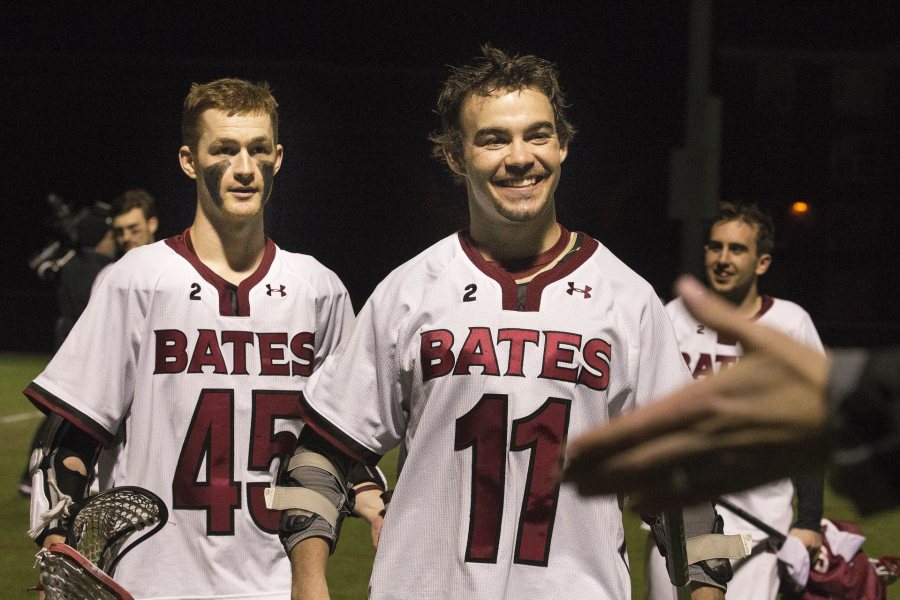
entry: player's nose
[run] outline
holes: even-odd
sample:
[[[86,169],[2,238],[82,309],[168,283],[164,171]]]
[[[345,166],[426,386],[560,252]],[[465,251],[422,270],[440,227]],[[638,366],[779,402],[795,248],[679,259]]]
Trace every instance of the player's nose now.
[[[254,169],[253,161],[246,149],[242,149],[233,159],[233,169],[236,174],[248,175],[252,176]]]
[[[508,168],[527,169],[533,165],[535,160],[529,144],[523,139],[518,138],[512,140],[508,147],[508,151],[504,161]]]

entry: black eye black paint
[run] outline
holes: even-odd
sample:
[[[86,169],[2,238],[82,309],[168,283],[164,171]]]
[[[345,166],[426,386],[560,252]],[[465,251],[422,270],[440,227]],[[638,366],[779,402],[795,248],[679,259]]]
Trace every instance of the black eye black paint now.
[[[224,201],[221,195],[221,183],[225,173],[231,165],[231,160],[222,160],[204,169],[203,174],[203,179],[212,200],[216,206],[220,208],[224,206]],[[274,161],[262,160],[257,160],[257,164],[261,174],[262,182],[262,202],[263,206],[267,202],[271,192],[275,166]]]
[[[221,182],[225,172],[230,165],[230,160],[222,160],[204,169],[203,174],[203,179],[211,198],[216,206],[220,208],[225,204],[221,195]]]
[[[272,184],[274,176],[274,162],[266,160],[259,160],[258,164],[262,175],[263,191],[262,205],[266,205],[272,190]]]

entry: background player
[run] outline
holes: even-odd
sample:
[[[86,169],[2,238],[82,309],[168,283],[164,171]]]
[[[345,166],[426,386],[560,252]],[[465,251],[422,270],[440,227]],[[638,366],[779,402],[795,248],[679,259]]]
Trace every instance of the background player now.
[[[738,365],[692,383],[665,398],[570,441],[565,476],[583,494],[629,493],[631,501],[650,511],[711,498],[815,467],[831,455],[831,483],[838,492],[852,499],[862,514],[900,506],[900,461],[897,456],[900,425],[900,346],[866,350],[855,348],[832,350],[828,357],[774,329],[739,317],[736,309],[708,291],[689,275],[678,280],[676,290],[695,319],[740,341],[746,353]],[[673,487],[671,473],[680,472],[682,485]]]
[[[308,376],[352,329],[353,314],[346,290],[335,275],[310,257],[283,251],[264,235],[264,210],[282,161],[276,104],[267,86],[236,79],[223,79],[192,87],[184,103],[179,161],[184,174],[196,181],[196,212],[193,224],[180,235],[129,251],[105,277],[67,342],[25,392],[37,406],[53,415],[48,437],[35,458],[32,516],[39,543],[59,539],[62,507],[83,502],[99,445],[110,442],[126,417],[126,445],[112,468],[110,485],[139,485],[157,493],[169,506],[169,525],[137,549],[117,568],[116,579],[137,598],[285,598],[290,588],[289,565],[277,540],[278,513],[265,509],[263,496],[278,457],[291,452],[299,429],[298,396]]]
[[[770,268],[774,246],[774,228],[771,218],[754,204],[720,203],[705,248],[706,277],[712,290],[735,307],[742,318],[751,319],[783,331],[793,338],[822,352],[823,348],[808,312],[792,302],[759,294],[758,279]],[[799,476],[795,479],[798,504],[796,522],[794,518],[793,501],[795,486],[789,478],[726,496],[727,500],[778,530],[799,538],[814,556],[823,541],[819,529],[823,506],[823,476],[815,474]],[[688,311],[679,297],[665,306],[674,326],[680,349],[695,379],[706,377],[738,360],[744,351],[737,341],[698,322]],[[774,600],[780,587],[775,553],[767,551],[769,535],[720,506],[718,511],[724,519],[726,535],[751,531],[757,549],[753,555],[735,564],[734,576],[728,587],[728,599],[762,600],[768,598]],[[649,549],[650,564],[647,570],[653,599],[675,598],[663,561],[652,543]]]
[[[130,250],[154,242],[157,229],[159,224],[154,199],[147,191],[139,188],[134,188],[125,191],[113,200],[110,207],[111,227],[119,258]],[[92,289],[92,293],[112,266],[108,265],[96,276]]]
[[[378,287],[361,312],[353,335],[340,354],[328,359],[303,392],[304,428],[295,460],[312,465],[316,453],[328,455],[339,472],[349,456],[372,462],[400,443],[405,460],[385,519],[370,585],[370,598],[627,598],[631,596],[620,501],[616,496],[587,499],[559,486],[555,474],[567,437],[595,426],[689,380],[668,320],[652,288],[589,235],[569,231],[557,222],[554,195],[573,134],[553,65],[535,56],[514,57],[485,46],[483,60],[454,70],[437,101],[443,131],[433,136],[436,152],[466,184],[471,228],[444,239],[394,271]],[[302,501],[283,516],[282,534],[294,568],[294,598],[325,598],[324,569],[336,525]],[[320,492],[319,500],[341,508],[339,476],[311,465],[290,470],[290,483]],[[721,586],[697,565],[695,597],[721,597]],[[702,532],[709,533],[714,513],[709,506]]]
[[[115,240],[120,253],[123,254],[134,248],[154,242],[158,225],[158,221],[154,198],[146,191],[139,188],[127,190],[115,199],[111,206],[112,227]]]

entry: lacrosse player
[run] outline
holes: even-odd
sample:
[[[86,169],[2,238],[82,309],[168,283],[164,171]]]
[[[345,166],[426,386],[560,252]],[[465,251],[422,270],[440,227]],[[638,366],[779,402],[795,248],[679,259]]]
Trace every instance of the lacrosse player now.
[[[774,228],[771,218],[754,204],[721,203],[711,228],[705,248],[706,274],[710,289],[738,309],[741,316],[778,329],[822,353],[823,348],[813,323],[807,312],[793,302],[760,294],[757,281],[771,265],[774,242]],[[773,482],[725,497],[734,505],[769,524],[772,528],[798,538],[814,557],[822,543],[819,527],[823,509],[823,477],[817,473]],[[744,351],[736,340],[720,335],[691,316],[679,297],[665,306],[674,326],[680,349],[695,379],[706,377],[738,361]],[[726,534],[749,532],[761,550],[735,564],[734,576],[728,587],[728,600],[774,600],[779,590],[779,578],[775,553],[764,551],[770,543],[769,534],[724,508],[719,508]],[[674,598],[663,559],[651,548],[649,554],[648,582],[653,600],[669,600]],[[798,515],[795,521],[793,503],[795,491],[798,499]]]
[[[196,182],[196,212],[193,224],[179,235],[128,251],[106,275],[66,343],[24,393],[51,418],[48,436],[33,458],[32,526],[38,544],[61,540],[66,517],[84,502],[100,446],[109,443],[127,416],[123,445],[109,475],[111,486],[138,485],[162,497],[170,512],[168,524],[153,538],[139,546],[117,568],[115,580],[137,598],[226,598],[285,599],[290,591],[290,568],[277,537],[279,514],[265,507],[264,490],[269,486],[281,456],[290,455],[300,429],[299,394],[310,375],[350,332],[354,319],[348,294],[336,275],[309,256],[285,252],[265,235],[263,213],[282,162],[276,103],[267,86],[236,79],[224,79],[192,86],[184,104],[179,162],[184,173]],[[371,518],[378,519],[380,489],[369,491],[376,496]]]
[[[454,70],[437,101],[443,129],[432,137],[436,153],[467,186],[470,228],[444,239],[395,270],[377,288],[361,312],[353,334],[340,354],[328,358],[303,392],[304,429],[283,486],[275,489],[275,505],[285,509],[281,533],[294,566],[294,598],[326,598],[324,572],[342,499],[340,479],[350,457],[373,464],[394,446],[402,446],[403,466],[384,521],[369,592],[372,600],[422,598],[542,599],[547,598],[631,598],[620,497],[582,498],[573,489],[560,487],[556,474],[567,437],[592,428],[690,380],[668,320],[651,286],[589,236],[558,224],[554,196],[574,131],[567,119],[554,65],[536,56],[512,56],[486,45],[477,63]],[[728,573],[693,565],[694,597],[721,598]],[[691,520],[694,535],[712,531],[715,514],[710,504],[705,519]]]

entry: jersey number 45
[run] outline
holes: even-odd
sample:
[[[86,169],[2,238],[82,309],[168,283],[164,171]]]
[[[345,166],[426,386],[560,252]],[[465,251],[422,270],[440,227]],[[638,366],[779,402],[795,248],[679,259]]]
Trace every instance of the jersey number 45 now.
[[[178,461],[173,482],[173,509],[207,510],[207,535],[234,535],[234,510],[242,508],[242,482],[234,479],[234,459],[235,455],[234,430],[235,424],[234,391],[229,389],[203,389],[200,394]],[[299,420],[299,392],[254,390],[252,396],[249,453],[247,467],[249,471],[268,472],[273,458],[289,456],[296,443],[297,436],[289,431],[275,431],[277,420]],[[247,505],[251,518],[260,529],[269,533],[277,533],[280,513],[265,508],[264,489],[270,484],[263,482],[247,482]]]

